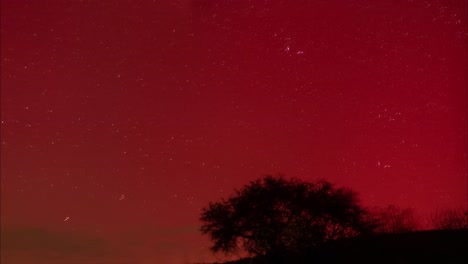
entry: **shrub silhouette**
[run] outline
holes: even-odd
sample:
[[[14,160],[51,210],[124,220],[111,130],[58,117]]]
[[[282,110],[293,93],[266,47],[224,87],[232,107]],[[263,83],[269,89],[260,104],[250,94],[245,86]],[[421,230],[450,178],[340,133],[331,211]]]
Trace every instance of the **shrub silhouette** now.
[[[374,222],[377,227],[374,231],[377,233],[402,233],[415,231],[421,228],[421,226],[416,217],[413,209],[409,208],[402,209],[394,205],[390,205],[383,208],[379,208],[372,211],[372,217]]]
[[[327,181],[321,181],[314,183],[305,182],[298,179],[287,179],[280,177],[267,176],[251,182],[236,192],[232,197],[213,203],[203,209],[200,219],[202,223],[201,232],[210,236],[213,243],[212,251],[228,253],[239,250],[243,250],[253,256],[267,259],[269,263],[277,263],[287,256],[309,251],[328,241],[371,232],[375,228],[368,220],[368,212],[361,206],[356,193],[348,189],[335,187]]]
[[[445,230],[468,229],[468,210],[463,208],[459,208],[457,209],[452,209],[440,210],[435,213],[431,218],[431,222],[434,229]]]

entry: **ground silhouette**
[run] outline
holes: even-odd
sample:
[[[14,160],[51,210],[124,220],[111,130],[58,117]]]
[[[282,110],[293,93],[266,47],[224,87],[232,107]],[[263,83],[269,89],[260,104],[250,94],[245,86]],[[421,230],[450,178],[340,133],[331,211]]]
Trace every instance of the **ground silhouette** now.
[[[378,234],[341,239],[325,243],[315,250],[297,255],[292,254],[288,256],[288,260],[273,261],[273,262],[261,257],[246,258],[234,261],[224,262],[224,264],[269,264],[273,263],[290,264],[307,264],[311,263],[318,264],[371,264],[380,263],[384,264],[425,263],[448,264],[463,264],[468,262],[468,229],[460,229],[458,230],[438,230],[416,231],[404,233],[386,234]]]

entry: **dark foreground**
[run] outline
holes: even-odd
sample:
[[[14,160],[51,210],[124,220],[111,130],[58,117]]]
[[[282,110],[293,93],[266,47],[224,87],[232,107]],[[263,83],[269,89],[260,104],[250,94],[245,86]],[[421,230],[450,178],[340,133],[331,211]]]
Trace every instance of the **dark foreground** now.
[[[285,255],[268,260],[259,258],[242,259],[237,261],[226,262],[232,264],[295,264],[316,263],[347,264],[351,263],[368,264],[380,263],[387,264],[424,263],[456,264],[468,263],[468,230],[445,230],[443,231],[423,231],[399,234],[386,234],[345,239],[326,244],[315,252],[310,252],[300,255]]]

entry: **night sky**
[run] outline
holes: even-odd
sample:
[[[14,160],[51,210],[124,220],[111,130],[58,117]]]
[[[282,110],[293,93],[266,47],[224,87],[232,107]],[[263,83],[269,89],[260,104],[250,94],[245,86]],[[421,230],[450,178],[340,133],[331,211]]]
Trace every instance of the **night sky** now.
[[[360,193],[363,204],[371,207],[391,204],[414,208],[422,219],[440,208],[467,207],[467,1],[372,0],[260,1],[209,0],[147,1],[43,1],[1,0],[1,207],[2,263],[178,264],[222,260],[209,252],[209,240],[198,232],[200,211],[207,203],[231,195],[234,189],[266,174],[281,174],[306,180],[326,179],[340,186],[347,186]]]

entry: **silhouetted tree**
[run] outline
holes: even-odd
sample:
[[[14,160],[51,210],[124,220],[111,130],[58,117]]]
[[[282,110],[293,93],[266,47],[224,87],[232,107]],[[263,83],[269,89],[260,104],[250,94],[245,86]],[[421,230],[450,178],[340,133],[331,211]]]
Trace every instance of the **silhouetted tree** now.
[[[216,252],[223,252],[227,253],[242,249],[253,255],[270,257],[274,259],[280,259],[282,254],[303,252],[327,241],[356,235],[373,231],[373,226],[366,221],[367,211],[360,205],[355,192],[344,188],[336,188],[327,181],[311,183],[295,179],[288,180],[281,177],[266,176],[268,177],[251,182],[240,190],[236,190],[234,196],[215,203],[210,203],[208,207],[203,209],[201,217],[202,225],[201,232],[209,235],[213,243],[212,250]]]
[[[434,229],[444,230],[461,229],[468,229],[468,210],[461,208],[457,209],[450,209],[438,211],[431,217],[431,222]]]
[[[390,205],[383,208],[375,209],[372,212],[374,224],[376,225],[375,233],[401,233],[414,231],[419,229],[420,225],[415,216],[413,209],[407,208],[403,209],[395,206],[396,205]]]

